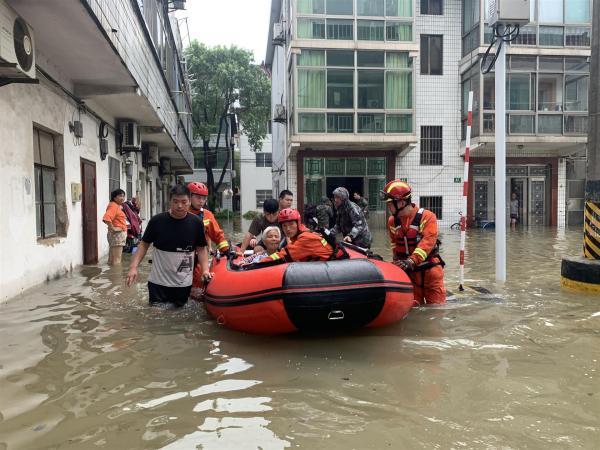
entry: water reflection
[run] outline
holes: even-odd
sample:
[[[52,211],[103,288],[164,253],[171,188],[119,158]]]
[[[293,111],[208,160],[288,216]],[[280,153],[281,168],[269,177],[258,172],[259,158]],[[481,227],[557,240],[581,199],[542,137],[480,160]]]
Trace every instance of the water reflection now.
[[[178,311],[157,311],[147,307],[147,292],[143,283],[127,290],[122,283],[123,268],[91,267],[34,289],[0,307],[0,448],[283,448],[520,448],[596,448],[600,419],[598,377],[600,354],[600,309],[596,298],[562,291],[559,284],[560,256],[579,253],[581,244],[580,231],[522,230],[507,235],[508,281],[504,285],[494,282],[494,233],[471,229],[467,242],[467,285],[481,289],[458,293],[458,232],[444,229],[442,254],[446,262],[446,283],[453,296],[444,307],[415,309],[398,325],[336,337],[310,336],[256,337],[225,330],[208,318],[202,306],[193,303]],[[374,250],[389,258],[385,234],[377,233]],[[144,264],[142,278],[150,268]]]

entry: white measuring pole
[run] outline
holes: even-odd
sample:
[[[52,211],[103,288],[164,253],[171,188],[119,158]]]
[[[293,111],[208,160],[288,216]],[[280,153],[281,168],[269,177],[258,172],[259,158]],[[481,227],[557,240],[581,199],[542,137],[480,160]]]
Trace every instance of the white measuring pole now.
[[[460,255],[459,290],[464,292],[464,258],[466,235],[467,219],[468,197],[469,186],[468,183],[470,151],[470,145],[472,121],[473,91],[469,91],[468,100],[468,106],[467,125],[465,141],[464,167],[463,178],[463,203],[460,221],[461,236],[460,243]]]
[[[498,39],[498,46],[500,47],[497,51],[498,55],[495,66],[495,179],[495,247],[496,281],[506,281],[506,184],[506,102],[506,70],[505,45],[502,45],[502,39]],[[504,33],[504,27],[499,26],[499,34]]]

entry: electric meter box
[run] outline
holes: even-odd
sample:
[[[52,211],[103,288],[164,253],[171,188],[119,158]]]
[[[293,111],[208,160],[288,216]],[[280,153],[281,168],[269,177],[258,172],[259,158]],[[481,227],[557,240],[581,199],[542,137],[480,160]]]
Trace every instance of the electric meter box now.
[[[510,25],[518,25],[522,26],[528,24],[530,21],[530,2],[535,0],[489,0],[489,25],[494,26],[495,24]]]

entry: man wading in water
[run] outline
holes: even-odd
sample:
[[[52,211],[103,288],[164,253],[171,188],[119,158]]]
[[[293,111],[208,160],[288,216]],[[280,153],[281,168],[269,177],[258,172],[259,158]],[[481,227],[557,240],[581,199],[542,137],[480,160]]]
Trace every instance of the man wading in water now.
[[[138,275],[137,268],[144,257],[150,245],[154,245],[153,263],[148,280],[149,302],[151,306],[176,307],[181,307],[187,302],[192,286],[194,259],[194,252],[198,255],[201,271],[202,281],[207,282],[212,278],[209,268],[207,245],[205,237],[203,223],[200,218],[188,212],[190,204],[190,193],[186,186],[176,185],[170,190],[170,207],[168,212],[158,214],[152,217],[148,224],[138,248],[137,252],[132,259],[126,279],[127,286],[131,286],[136,280]]]

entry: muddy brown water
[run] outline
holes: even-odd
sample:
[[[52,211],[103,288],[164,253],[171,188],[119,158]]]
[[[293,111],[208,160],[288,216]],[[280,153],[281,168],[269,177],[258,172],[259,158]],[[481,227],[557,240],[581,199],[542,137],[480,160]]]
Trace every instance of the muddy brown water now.
[[[125,269],[109,269],[105,264],[78,269],[71,275],[42,285],[0,305],[0,449],[151,449],[281,449],[288,448],[329,449],[443,448],[505,449],[600,448],[600,297],[564,292],[560,287],[560,257],[581,252],[580,230],[533,229],[508,233],[508,282],[504,285],[494,284],[494,232],[471,230],[467,242],[467,285],[488,289],[493,295],[474,292],[452,297],[444,307],[415,309],[398,325],[336,337],[302,336],[256,337],[224,329],[208,318],[200,304],[190,304],[178,312],[148,309],[144,283],[127,290],[121,281]],[[448,230],[443,233],[443,254],[447,262],[446,283],[450,292],[457,292],[459,233]],[[389,257],[382,230],[377,231],[376,250]],[[147,274],[150,264],[144,263],[142,273]]]

